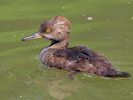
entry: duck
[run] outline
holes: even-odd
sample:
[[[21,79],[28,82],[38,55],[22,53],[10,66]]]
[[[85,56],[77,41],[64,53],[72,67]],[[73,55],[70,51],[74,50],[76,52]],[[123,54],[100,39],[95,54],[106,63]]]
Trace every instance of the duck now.
[[[56,16],[52,18],[41,23],[39,30],[39,31],[30,36],[24,37],[23,36],[22,41],[24,41],[36,39],[47,39],[52,42],[50,44],[50,45],[46,47],[41,51],[40,56],[41,63],[51,68],[56,68],[61,70],[65,70],[71,72],[67,75],[72,77],[74,74],[82,72],[92,74],[99,76],[115,78],[116,77],[127,77],[132,76],[127,72],[126,72],[115,69],[111,63],[107,58],[100,54],[93,51],[85,46],[82,45],[73,47],[68,47],[70,38],[71,27],[71,23],[70,22],[66,17],[62,16]]]

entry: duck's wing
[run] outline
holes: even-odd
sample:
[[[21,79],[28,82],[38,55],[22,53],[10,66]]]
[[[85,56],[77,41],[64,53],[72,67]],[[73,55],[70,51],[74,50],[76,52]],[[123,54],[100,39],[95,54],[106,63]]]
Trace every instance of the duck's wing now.
[[[77,66],[72,66],[72,71],[74,71],[70,73],[69,76],[73,75],[73,73],[78,72],[83,72],[81,71],[86,72],[93,73],[97,75],[109,77],[129,77],[130,75],[129,73],[118,71],[117,70],[113,68],[112,64],[103,56],[98,54],[87,48],[83,46],[80,46],[71,48],[66,49],[62,49],[58,50],[54,53],[54,56],[58,57],[62,57],[63,59],[65,58],[66,60],[73,61],[77,63]]]
[[[70,48],[71,49],[74,51],[76,51],[84,54],[92,58],[96,57],[97,55],[97,54],[85,46],[78,46]]]
[[[54,54],[54,56],[58,57],[62,57],[68,60],[73,60],[77,62],[81,61],[85,62],[83,61],[89,60],[87,61],[95,66],[110,67],[112,67],[112,63],[111,65],[110,61],[107,60],[106,57],[103,56],[96,53],[88,48],[84,46],[78,46],[76,47],[75,47],[64,49],[57,50]]]
[[[76,47],[64,49],[57,50],[53,55],[57,57],[62,57],[68,60],[72,61],[72,60],[76,62],[81,61],[85,61],[86,60],[90,61],[94,61],[96,56],[95,55],[93,52],[89,51],[86,47],[81,46],[77,46],[79,47]]]
[[[93,58],[95,64],[97,62],[98,63],[99,61],[102,65],[102,63],[109,65],[107,66],[113,66],[111,64],[107,59],[107,58],[102,55],[99,54],[84,46],[78,46],[76,47],[70,48],[76,51],[78,51],[86,55],[91,58]],[[96,61],[96,62],[95,63],[95,61]]]

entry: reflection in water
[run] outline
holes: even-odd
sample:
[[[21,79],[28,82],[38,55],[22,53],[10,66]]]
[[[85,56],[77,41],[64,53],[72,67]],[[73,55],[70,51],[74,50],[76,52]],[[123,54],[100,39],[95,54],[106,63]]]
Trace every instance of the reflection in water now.
[[[44,88],[47,89],[48,94],[53,97],[57,99],[58,100],[62,100],[72,95],[74,93],[79,91],[77,90],[79,90],[81,86],[80,81],[76,80],[78,79],[73,80],[67,79],[60,79],[62,80],[58,80],[51,82],[47,87],[45,81],[44,83],[40,81],[35,81],[36,84],[40,86],[42,87],[40,88]]]
[[[80,82],[78,80],[74,80],[69,82],[67,82],[64,80],[60,80],[56,82],[52,82],[54,83],[49,87],[48,91],[50,95],[58,99],[59,100],[61,100],[72,95],[72,93],[77,92],[79,90],[80,86]]]

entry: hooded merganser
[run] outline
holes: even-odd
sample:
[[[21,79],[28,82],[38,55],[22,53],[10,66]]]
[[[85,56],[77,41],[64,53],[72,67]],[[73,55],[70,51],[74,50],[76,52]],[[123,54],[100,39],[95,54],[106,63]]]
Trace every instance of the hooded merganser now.
[[[68,19],[62,16],[57,16],[53,18],[42,23],[41,23],[39,32],[38,32],[31,36],[23,38],[22,41],[30,40],[32,39],[45,38],[51,41],[51,43],[48,47],[44,48],[41,52],[40,57],[42,63],[47,66],[65,70],[72,72],[69,74],[70,76],[78,72],[86,72],[94,74],[101,76],[108,77],[129,77],[130,75],[129,73],[125,72],[119,71],[113,68],[112,64],[104,57],[102,55],[98,54],[95,52],[84,46],[78,46],[69,48],[68,46],[69,42],[70,34],[70,23]]]

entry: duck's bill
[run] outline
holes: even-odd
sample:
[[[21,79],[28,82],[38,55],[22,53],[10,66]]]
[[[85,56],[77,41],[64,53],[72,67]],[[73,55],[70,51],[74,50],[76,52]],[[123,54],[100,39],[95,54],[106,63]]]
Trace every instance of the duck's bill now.
[[[22,41],[24,41],[36,39],[42,38],[44,37],[39,34],[40,33],[35,33],[34,35],[22,38]]]

